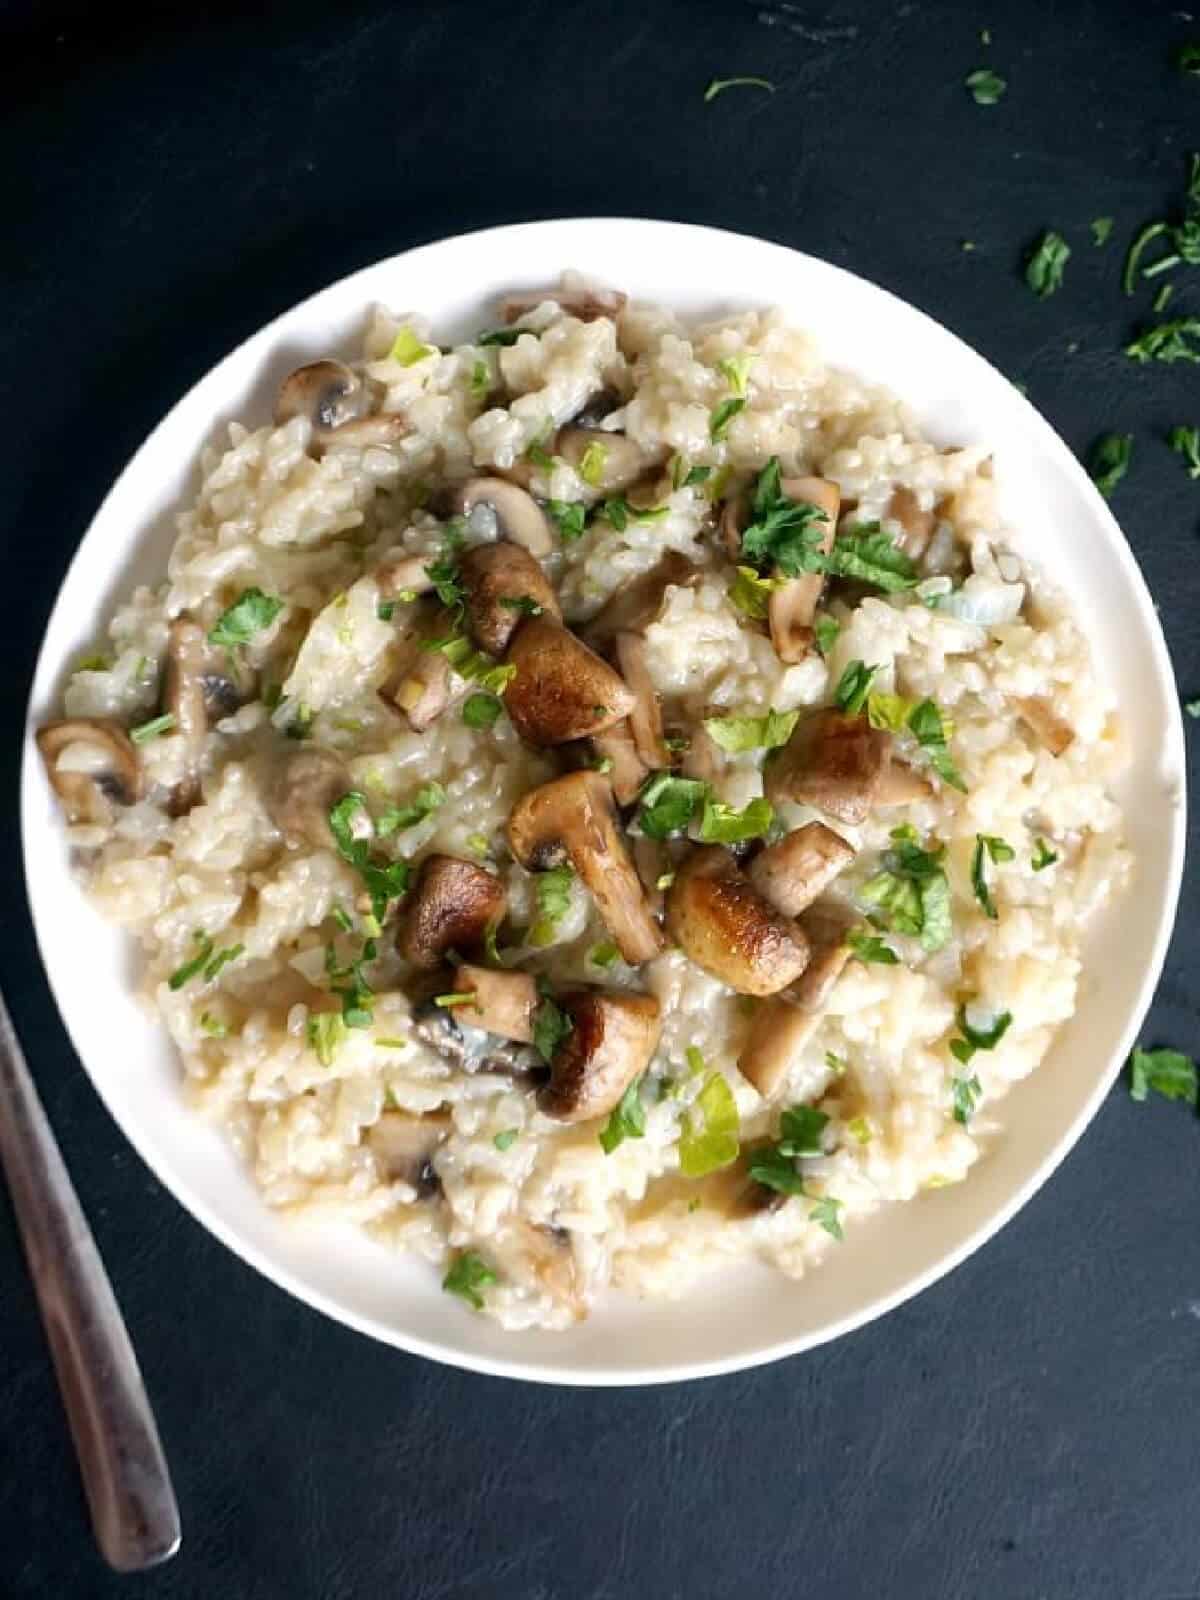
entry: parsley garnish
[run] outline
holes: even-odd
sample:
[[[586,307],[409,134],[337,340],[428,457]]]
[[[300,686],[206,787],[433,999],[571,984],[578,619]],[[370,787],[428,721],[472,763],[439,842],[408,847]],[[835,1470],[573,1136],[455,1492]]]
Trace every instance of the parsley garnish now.
[[[703,781],[679,778],[664,773],[651,778],[643,790],[640,799],[639,823],[642,833],[651,838],[661,840],[688,827],[697,809],[707,796],[707,786]]]
[[[1035,872],[1039,872],[1055,864],[1059,858],[1057,853],[1050,849],[1045,840],[1040,837],[1036,841],[1036,849],[1031,861],[1032,868]]]
[[[476,729],[490,729],[500,716],[502,709],[501,702],[495,696],[485,693],[476,693],[469,696],[464,703],[462,711],[462,721],[469,727]]]
[[[194,977],[203,972],[204,982],[211,982],[218,976],[223,967],[239,957],[244,951],[244,945],[240,943],[215,953],[212,940],[207,934],[198,930],[193,933],[193,939],[197,947],[196,955],[173,972],[168,979],[169,988],[176,992],[183,987]]]
[[[488,331],[476,337],[474,343],[480,347],[496,346],[501,347],[508,347],[513,345],[525,334],[529,334],[534,337],[539,337],[535,330],[524,327],[509,327]]]
[[[1104,498],[1109,498],[1128,470],[1132,454],[1133,436],[1110,433],[1102,436],[1095,442],[1089,455],[1088,470]]]
[[[860,930],[852,930],[846,936],[846,942],[856,957],[865,964],[895,965],[899,963],[899,959],[894,950],[879,936]]]
[[[535,876],[534,889],[539,914],[529,933],[529,942],[537,947],[552,943],[558,925],[570,910],[574,877],[572,868],[565,864],[539,873]]]
[[[440,783],[433,781],[421,787],[407,805],[389,808],[380,816],[374,830],[378,837],[386,837],[394,832],[411,828],[424,820],[441,806],[447,798],[446,791]]]
[[[1190,42],[1181,46],[1176,54],[1176,64],[1180,71],[1187,75],[1200,76],[1200,43]]]
[[[582,536],[585,529],[587,508],[583,501],[570,502],[551,499],[545,502],[545,509],[557,525],[560,536],[565,543],[570,543]]]
[[[986,877],[986,861],[988,856],[995,865],[1014,860],[1015,851],[1003,838],[977,833],[971,863],[970,876],[976,898],[989,919],[996,921],[998,914]]]
[[[599,487],[603,477],[608,454],[608,447],[599,441],[592,440],[587,445],[582,455],[577,469],[579,477],[592,488]]]
[[[633,506],[623,497],[615,497],[604,501],[598,506],[595,513],[596,517],[607,520],[616,531],[623,532],[630,522],[645,524],[661,521],[668,515],[669,507],[638,508]]]
[[[444,1277],[442,1286],[445,1291],[456,1295],[468,1302],[475,1310],[482,1311],[485,1302],[479,1290],[496,1284],[498,1279],[496,1274],[475,1251],[467,1250],[456,1257]]]
[[[1025,280],[1032,291],[1040,298],[1045,298],[1061,288],[1065,266],[1071,254],[1070,248],[1060,234],[1049,229],[1042,236],[1031,253],[1025,269]]]
[[[1145,1101],[1150,1089],[1171,1100],[1183,1100],[1195,1107],[1198,1099],[1198,1078],[1196,1064],[1191,1058],[1177,1051],[1166,1049],[1147,1051],[1138,1048],[1133,1051],[1129,1064],[1130,1078],[1129,1085],[1131,1098],[1140,1102]]]
[[[817,648],[821,656],[828,656],[832,650],[841,631],[841,624],[831,616],[823,615],[816,618],[814,622],[814,635]]]
[[[792,500],[783,493],[781,467],[778,457],[772,457],[759,474],[753,494],[751,521],[742,535],[742,555],[759,566],[772,565],[789,578],[803,573],[824,570],[821,548],[829,520],[827,513],[812,502]]]
[[[1114,218],[1106,216],[1094,219],[1090,225],[1094,245],[1099,248],[1106,243],[1111,234]]]
[[[357,791],[350,791],[332,807],[329,815],[330,827],[338,853],[359,872],[372,902],[372,913],[380,924],[386,919],[389,902],[403,894],[407,889],[410,869],[407,862],[396,861],[381,866],[370,861],[370,841],[375,831],[364,796]]]
[[[915,829],[906,824],[891,831],[892,848],[884,854],[881,871],[868,881],[859,892],[861,900],[875,909],[872,920],[898,933],[919,936],[922,948],[931,953],[943,947],[951,936],[950,890],[944,867],[945,847],[940,845],[936,851],[925,851],[918,843]]]
[[[752,620],[763,621],[768,618],[770,595],[785,586],[787,579],[760,577],[753,567],[738,566],[736,575],[728,590],[728,599],[734,608]]]
[[[834,691],[835,701],[841,711],[848,715],[858,715],[865,705],[872,681],[879,670],[879,666],[867,666],[860,660],[853,660],[845,669]]]
[[[763,716],[734,716],[705,719],[704,726],[712,740],[722,749],[730,753],[743,753],[757,748],[772,749],[786,744],[792,733],[799,718],[799,710],[783,712],[770,710]]]
[[[839,1242],[843,1241],[844,1235],[840,1220],[840,1213],[843,1203],[832,1196],[827,1195],[818,1200],[808,1219],[817,1223]]]
[[[680,1169],[685,1177],[697,1178],[729,1165],[736,1160],[739,1152],[739,1118],[735,1099],[728,1083],[721,1073],[713,1071],[706,1079],[691,1109],[683,1118],[679,1146]],[[688,1050],[689,1065],[694,1066],[693,1054],[698,1057],[699,1053]]]
[[[685,487],[695,487],[704,484],[711,476],[712,468],[707,466],[691,466],[686,456],[679,454],[675,454],[668,465],[673,492]]]
[[[202,1032],[209,1037],[218,1039],[227,1037],[229,1031],[226,1023],[206,1010],[201,1015],[199,1022]]]
[[[494,1147],[503,1153],[507,1151],[519,1137],[520,1129],[516,1128],[508,1128],[494,1136],[493,1141]]]
[[[957,1026],[961,1036],[950,1040],[950,1050],[957,1060],[966,1065],[978,1050],[990,1051],[998,1044],[1008,1030],[1013,1020],[1012,1014],[1008,1010],[998,1014],[989,1028],[977,1029],[968,1023],[965,1004],[959,1004],[956,1016]]]
[[[965,86],[971,93],[975,103],[981,106],[988,106],[996,104],[1005,92],[1007,86],[1006,80],[987,69],[976,69],[966,77]]]
[[[941,714],[935,702],[926,699],[914,707],[908,718],[908,728],[928,756],[932,767],[945,783],[962,792],[966,793],[966,785],[948,750],[946,731]]]
[[[267,595],[256,586],[243,591],[232,605],[223,612],[208,636],[210,642],[217,646],[231,649],[246,644],[259,632],[270,626],[284,606],[283,600]]]
[[[377,619],[386,623],[393,620],[397,604],[397,600],[390,600],[381,602],[377,606]]]
[[[755,358],[755,352],[744,352],[741,354],[720,359],[717,363],[717,368],[727,382],[734,395],[744,397],[747,393],[749,370]]]
[[[1184,458],[1189,476],[1193,479],[1200,479],[1200,430],[1194,427],[1176,426],[1170,432],[1168,439],[1171,448]]]
[[[588,958],[590,963],[604,969],[610,968],[619,959],[619,951],[617,946],[613,943],[607,941],[596,945],[590,950]]]
[[[438,560],[426,565],[425,570],[440,601],[450,610],[461,614],[465,599],[465,591],[459,575],[457,564],[451,555],[443,554]]]
[[[323,1012],[310,1016],[307,1021],[306,1032],[307,1043],[317,1056],[321,1066],[331,1067],[336,1051],[345,1037],[346,1025],[341,1014],[333,1012]]]
[[[704,93],[704,103],[710,102],[722,93],[732,88],[743,87],[750,87],[762,89],[773,94],[776,86],[765,78],[754,76],[737,76],[724,79],[714,79],[710,81]]]
[[[982,1093],[982,1087],[978,1077],[974,1075],[970,1077],[955,1076],[952,1080],[953,1115],[955,1120],[964,1126],[968,1124],[976,1106],[977,1101]]]
[[[646,1124],[644,1108],[641,1097],[641,1087],[645,1074],[641,1073],[628,1086],[598,1137],[605,1154],[610,1154],[622,1144],[626,1138],[644,1138]]]
[[[491,387],[491,371],[487,362],[480,359],[473,363],[469,384],[469,389],[472,397],[478,400],[485,399]]]
[[[176,717],[171,713],[166,713],[135,727],[130,730],[130,739],[136,744],[140,745],[173,730],[176,725]]]
[[[764,798],[753,799],[742,810],[716,801],[706,794],[700,826],[700,837],[703,842],[729,844],[739,843],[763,836],[768,832],[774,819],[773,806]]]
[[[868,583],[888,593],[899,592],[912,588],[917,580],[916,566],[907,555],[877,523],[864,523],[856,526],[838,537],[829,555],[822,559],[821,569],[833,575]]]
[[[544,996],[534,1016],[533,1029],[533,1044],[544,1061],[549,1065],[560,1045],[572,1033],[574,1025],[569,1016],[548,996]]]
[[[1200,338],[1200,318],[1185,317],[1160,323],[1148,328],[1125,347],[1125,353],[1132,359],[1142,363],[1153,360],[1169,363],[1179,361],[1200,362],[1200,351],[1188,341]]]
[[[722,441],[725,437],[732,419],[744,409],[747,403],[745,397],[733,396],[722,401],[713,411],[710,418],[710,440],[715,443]]]

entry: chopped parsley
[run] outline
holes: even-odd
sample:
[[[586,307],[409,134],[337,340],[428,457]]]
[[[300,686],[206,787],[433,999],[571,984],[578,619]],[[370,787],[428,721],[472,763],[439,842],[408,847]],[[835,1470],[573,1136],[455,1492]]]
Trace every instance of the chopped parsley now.
[[[457,1295],[478,1311],[483,1311],[484,1301],[480,1290],[498,1283],[497,1275],[475,1251],[467,1250],[456,1257],[450,1266],[443,1280],[442,1287],[445,1292]]]
[[[1198,1097],[1198,1077],[1196,1063],[1185,1054],[1169,1049],[1143,1050],[1139,1048],[1133,1051],[1129,1065],[1129,1087],[1131,1098],[1139,1102],[1145,1101],[1151,1090],[1168,1099],[1185,1101],[1196,1108]]]
[[[469,384],[469,390],[473,398],[480,400],[485,399],[490,390],[492,381],[491,370],[488,363],[481,359],[477,359],[473,364]]]
[[[833,617],[827,615],[817,616],[814,622],[814,635],[817,648],[821,656],[828,656],[836,643],[841,630],[841,624]]]
[[[866,964],[896,965],[900,961],[895,952],[880,936],[861,930],[852,930],[846,936],[846,942],[853,953],[859,960]]]
[[[570,910],[574,872],[569,865],[564,864],[535,874],[534,887],[538,916],[529,933],[529,942],[537,947],[552,944],[558,926]]]
[[[844,1076],[848,1070],[848,1062],[843,1058],[828,1050],[825,1054],[825,1064],[830,1071],[836,1077]]]
[[[441,603],[451,610],[461,614],[465,600],[465,591],[459,573],[457,563],[450,554],[443,554],[439,559],[426,565],[425,571]]]
[[[976,841],[973,852],[970,871],[971,881],[976,898],[990,920],[996,920],[998,915],[986,876],[986,862],[989,857],[994,864],[1002,864],[1014,859],[1015,851],[1003,838],[976,833]]]
[[[363,795],[357,791],[350,791],[331,808],[329,815],[330,827],[338,854],[358,871],[371,898],[373,916],[380,925],[386,918],[389,903],[404,894],[408,886],[410,868],[406,861],[396,861],[381,865],[371,861],[371,843],[375,830]]]
[[[1194,427],[1176,426],[1169,433],[1168,440],[1170,447],[1184,458],[1189,477],[1193,479],[1200,479],[1200,430]]]
[[[533,1044],[545,1063],[550,1064],[558,1048],[572,1033],[574,1025],[569,1016],[548,996],[544,996],[535,1012],[533,1024]]]
[[[200,1015],[199,1024],[202,1032],[209,1037],[218,1039],[227,1037],[229,1030],[226,1023],[206,1010]]]
[[[389,600],[378,603],[376,611],[378,620],[387,623],[393,620],[397,604],[397,600]]]
[[[1032,870],[1039,872],[1055,864],[1059,858],[1057,853],[1051,850],[1044,838],[1039,837],[1036,841],[1035,851],[1031,859]]]
[[[711,441],[715,443],[724,440],[730,424],[735,416],[745,409],[746,399],[740,396],[732,396],[721,402],[711,413],[709,433]]]
[[[1114,219],[1109,216],[1095,218],[1090,224],[1090,228],[1094,246],[1101,247],[1106,243],[1111,234]]]
[[[409,326],[403,324],[398,330],[388,354],[390,360],[395,361],[403,367],[413,366],[427,357],[438,353],[435,347],[429,345],[420,340]]]
[[[578,475],[585,483],[594,488],[599,487],[602,481],[608,454],[608,446],[594,440],[587,444],[578,466]]]
[[[1133,445],[1133,436],[1110,433],[1102,436],[1095,442],[1089,455],[1088,470],[1104,498],[1109,498],[1126,473],[1131,460]]]
[[[721,1073],[714,1071],[706,1079],[691,1109],[683,1116],[679,1144],[680,1170],[685,1177],[698,1178],[734,1163],[739,1153],[739,1118],[735,1099],[728,1083]],[[688,1051],[689,1064],[694,1070],[693,1051]]]
[[[480,347],[509,347],[515,344],[519,338],[526,334],[538,337],[535,330],[523,327],[509,327],[488,331],[478,336],[473,343]]]
[[[494,726],[502,711],[501,701],[493,695],[486,693],[474,693],[467,698],[462,709],[462,721],[469,727],[479,730],[486,730]]]
[[[641,1087],[645,1074],[641,1073],[629,1084],[616,1107],[612,1111],[606,1124],[597,1137],[606,1155],[613,1153],[627,1138],[644,1138],[646,1123],[645,1110],[641,1097]]]
[[[1125,347],[1125,354],[1139,363],[1154,361],[1173,363],[1177,361],[1200,362],[1200,351],[1190,340],[1200,340],[1200,318],[1184,317],[1155,324],[1141,333]]]
[[[241,592],[235,602],[223,612],[209,634],[208,639],[214,645],[230,649],[247,644],[258,633],[270,626],[284,606],[284,602],[276,597],[269,596],[256,586]]]
[[[709,103],[721,94],[732,88],[748,87],[761,89],[770,93],[775,93],[775,85],[769,80],[755,76],[736,76],[724,79],[712,79],[706,87],[703,98],[705,103]]]
[[[977,1076],[968,1077],[956,1076],[952,1079],[952,1099],[954,1120],[964,1126],[968,1124],[974,1112],[977,1101],[982,1093],[982,1086]]]
[[[1060,234],[1049,229],[1041,237],[1029,256],[1025,270],[1025,282],[1039,298],[1045,298],[1057,291],[1062,285],[1064,270],[1071,253],[1070,248]]]
[[[900,592],[914,587],[917,581],[916,565],[877,523],[860,524],[838,537],[828,556],[823,558],[820,569],[833,575],[868,583],[888,593]]]
[[[421,649],[444,654],[456,674],[466,681],[477,683],[485,692],[501,694],[517,672],[515,665],[497,662],[491,657],[473,648],[468,639],[457,631],[457,623],[453,632],[445,638],[424,641]]]
[[[670,459],[669,471],[673,492],[685,487],[697,487],[704,484],[712,475],[712,467],[698,465],[692,466],[685,455],[677,454]]]
[[[989,70],[980,68],[971,72],[965,80],[965,86],[970,92],[976,104],[982,106],[990,106],[996,104],[1003,95],[1007,87],[1006,80]]]
[[[493,1141],[495,1148],[501,1152],[506,1152],[518,1139],[520,1132],[520,1128],[509,1128],[495,1135]]]
[[[439,808],[447,798],[446,791],[440,783],[434,781],[420,787],[411,801],[403,806],[389,808],[379,818],[375,826],[376,835],[382,839],[394,832],[409,829],[424,820]]]
[[[847,715],[858,715],[864,708],[872,681],[879,670],[879,666],[867,666],[860,660],[853,660],[845,669],[834,691],[834,699],[840,710]]]
[[[633,506],[624,497],[615,497],[603,501],[596,510],[596,516],[605,520],[617,531],[624,532],[629,523],[648,524],[663,520],[669,514],[669,507],[638,508]]]
[[[966,1066],[978,1050],[993,1050],[1007,1032],[1013,1020],[1012,1014],[1007,1011],[997,1014],[989,1028],[975,1028],[968,1021],[966,1004],[960,1004],[957,1010],[956,1021],[961,1036],[951,1039],[949,1048],[956,1059]]]
[[[651,778],[641,793],[638,820],[642,833],[648,837],[660,840],[687,829],[699,807],[707,796],[707,786],[703,781],[679,778],[663,773]]]
[[[1181,46],[1177,52],[1175,59],[1177,68],[1186,75],[1195,76],[1200,76],[1200,43],[1190,42]]]
[[[752,499],[751,520],[742,536],[741,553],[759,567],[772,565],[787,577],[823,570],[822,545],[829,521],[828,513],[811,502],[793,500],[783,493],[781,464],[778,457],[772,457],[757,477]]]
[[[892,848],[884,854],[881,871],[865,883],[860,891],[860,899],[872,909],[872,920],[893,932],[919,937],[922,948],[931,953],[941,948],[948,942],[952,932],[950,890],[944,867],[945,846],[929,852],[920,846],[915,829],[909,824],[891,830]]]
[[[903,731],[914,708],[914,703],[902,696],[882,691],[872,691],[867,695],[866,710],[870,725],[876,729],[895,733]]]
[[[324,1012],[309,1016],[306,1027],[306,1037],[309,1047],[313,1050],[322,1066],[331,1067],[336,1052],[346,1035],[346,1025],[341,1014],[334,1012]]]
[[[172,713],[165,713],[131,729],[129,737],[135,744],[140,745],[169,732],[176,727],[176,716]]]
[[[607,969],[614,965],[619,958],[619,949],[614,943],[606,941],[596,945],[589,951],[588,959],[590,963],[603,969]]]
[[[809,1220],[815,1222],[839,1242],[843,1241],[844,1235],[840,1220],[840,1213],[843,1203],[832,1196],[827,1195],[817,1200],[813,1209],[809,1214]]]
[[[560,536],[565,544],[581,538],[585,530],[587,509],[583,501],[571,502],[553,499],[545,501],[545,510],[556,523]]]
[[[949,786],[966,793],[966,785],[949,753],[946,729],[940,711],[934,701],[927,699],[915,706],[908,718],[908,728],[928,757],[932,768]]]
[[[744,397],[747,393],[749,370],[755,358],[754,351],[720,359],[717,363],[717,368],[725,379],[734,395]]]
[[[168,979],[169,988],[175,993],[202,972],[205,983],[213,981],[225,966],[244,953],[244,945],[239,943],[214,953],[213,940],[206,934],[198,930],[192,935],[196,948],[195,956],[175,970]]]
[[[700,839],[707,843],[733,844],[743,842],[766,835],[774,819],[773,807],[769,801],[761,797],[754,799],[741,809],[716,801],[706,794],[700,825]]]
[[[786,578],[763,578],[751,567],[738,565],[736,575],[728,590],[728,598],[733,608],[752,620],[765,621],[769,614],[769,602],[771,594],[786,585]]]
[[[453,1009],[468,1005],[478,1009],[478,999],[475,991],[458,991],[442,993],[433,997],[433,1004],[440,1009]]]
[[[763,716],[734,716],[705,719],[704,726],[708,734],[719,747],[729,753],[742,753],[757,749],[772,749],[785,745],[790,737],[800,716],[799,710],[781,712],[771,709]]]

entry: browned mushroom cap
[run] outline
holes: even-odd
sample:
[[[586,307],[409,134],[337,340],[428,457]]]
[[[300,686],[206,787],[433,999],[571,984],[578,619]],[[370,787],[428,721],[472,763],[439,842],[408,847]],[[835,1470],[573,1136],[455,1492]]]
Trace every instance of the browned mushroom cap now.
[[[813,623],[824,583],[824,574],[807,573],[791,579],[770,594],[768,605],[768,620],[772,641],[780,660],[790,663],[801,661],[810,653],[814,640]],[[784,479],[780,489],[790,500],[812,503],[826,514],[827,519],[821,526],[820,550],[827,554],[834,544],[840,504],[840,490],[837,484],[829,480],[814,477]]]
[[[614,1108],[634,1078],[646,1068],[656,1048],[661,1029],[659,1002],[650,996],[602,990],[578,990],[560,996],[558,1002],[574,1024],[571,1033],[562,1041],[551,1063],[551,1078],[538,1095],[539,1108],[547,1115],[563,1122],[577,1122],[604,1116]]]
[[[553,533],[547,517],[530,494],[517,484],[498,477],[477,477],[469,480],[449,497],[452,514],[467,516],[478,506],[489,506],[495,519],[498,537],[520,546],[539,558],[550,554],[554,547]]]
[[[416,1189],[419,1198],[429,1198],[440,1186],[432,1162],[433,1155],[448,1135],[452,1125],[450,1111],[444,1110],[421,1115],[396,1110],[384,1112],[366,1133],[366,1143],[384,1180],[404,1181]]]
[[[462,1021],[491,1033],[522,1043],[531,1043],[533,1038],[533,1019],[539,1003],[536,980],[527,973],[476,966],[463,962],[454,970],[454,992],[474,994],[474,1004],[462,1008]]]
[[[503,692],[507,710],[517,732],[531,744],[556,745],[604,731],[631,714],[635,698],[618,675],[562,624],[544,616],[531,618],[521,623],[509,646],[505,660],[518,670]]]
[[[624,960],[632,965],[654,958],[662,948],[662,937],[647,909],[635,869],[617,827],[612,790],[606,778],[594,772],[582,771],[565,775],[528,792],[515,807],[508,823],[508,838],[514,857],[529,870],[545,870],[569,859],[593,899]]]
[[[1020,697],[1013,702],[1018,714],[1049,753],[1056,757],[1064,753],[1074,741],[1075,734],[1071,726],[1056,713],[1047,700],[1041,697]]]
[[[132,805],[141,797],[143,782],[139,753],[123,727],[116,720],[75,718],[51,722],[38,731],[36,738],[48,777],[71,823],[109,826],[113,819],[114,807]]]
[[[471,862],[436,853],[423,860],[416,883],[410,895],[398,930],[397,947],[402,957],[421,970],[432,970],[439,966],[448,949],[469,950],[480,945],[487,927],[501,919],[507,903],[503,883],[493,874]]]
[[[766,1098],[775,1093],[822,1020],[829,998],[852,953],[845,939],[847,925],[844,919],[826,918],[814,911],[804,925],[812,937],[812,955],[808,966],[793,986],[756,1008],[738,1063],[739,1070]]]
[[[496,543],[473,546],[459,558],[459,571],[466,590],[466,617],[468,629],[479,648],[492,655],[502,655],[525,614],[541,614],[561,623],[562,617],[556,594],[538,561],[524,548],[505,539]]]
[[[742,994],[767,996],[784,988],[802,974],[809,957],[808,941],[799,926],[775,910],[746,880],[729,851],[714,845],[695,850],[677,871],[666,900],[666,928],[687,956],[702,968]]]
[[[602,653],[610,650],[617,635],[622,632],[641,633],[659,617],[664,604],[667,590],[672,587],[695,587],[703,571],[677,552],[669,552],[660,559],[653,568],[627,584],[621,585],[601,608],[579,631],[590,647]]]
[[[625,306],[628,296],[623,292],[598,288],[516,291],[504,297],[500,304],[501,316],[506,324],[510,324],[547,301],[556,303],[564,313],[585,322],[606,318],[615,318]]]
[[[199,798],[200,786],[196,768],[210,723],[233,713],[252,691],[253,675],[230,654],[220,660],[209,644],[204,630],[190,618],[180,617],[173,621],[168,631],[163,690],[163,709],[174,717],[174,731],[183,738],[187,774],[173,787],[168,808],[173,816],[185,815]]]
[[[875,802],[891,756],[891,738],[885,731],[873,729],[865,717],[848,715],[829,707],[812,712],[798,722],[788,743],[769,760],[764,773],[766,795],[774,805],[790,800],[811,805],[852,826],[863,823]]]
[[[668,454],[666,448],[641,446],[624,434],[613,431],[568,425],[560,430],[555,441],[555,453],[578,471],[590,449],[588,486],[601,495],[611,495],[627,488],[662,465]]]
[[[315,848],[333,848],[334,842],[329,820],[331,809],[355,787],[339,756],[318,746],[307,746],[290,753],[282,760],[267,790],[266,807],[277,827],[293,842],[304,842]],[[371,819],[360,809],[357,825],[363,837],[369,837]]]
[[[618,633],[615,643],[616,662],[628,688],[635,698],[629,717],[629,725],[640,760],[653,771],[671,766],[671,757],[665,743],[660,701],[648,668],[646,640],[635,632]]]
[[[777,843],[762,850],[747,868],[750,881],[763,897],[786,916],[796,916],[807,908],[854,858],[855,851],[835,832],[822,823],[813,821],[791,832]]]
[[[894,490],[885,509],[884,516],[899,523],[903,533],[897,544],[911,560],[917,560],[924,554],[933,534],[936,521],[936,511],[922,508],[914,492],[909,488],[901,486]]]
[[[617,803],[622,806],[632,804],[643,786],[649,770],[640,759],[628,718],[592,738],[591,743],[597,759],[610,764],[607,771]]]

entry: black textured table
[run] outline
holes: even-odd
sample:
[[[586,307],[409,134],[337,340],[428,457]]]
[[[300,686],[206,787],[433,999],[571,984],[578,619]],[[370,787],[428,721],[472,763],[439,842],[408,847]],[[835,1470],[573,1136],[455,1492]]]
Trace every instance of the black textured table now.
[[[100,1105],[68,1046],[38,962],[22,899],[15,797],[23,702],[43,624],[75,542],[120,466],[167,407],[232,345],[293,301],[349,270],[418,242],[504,220],[612,212],[710,222],[802,247],[879,281],[948,324],[1016,379],[1077,450],[1108,429],[1136,434],[1134,467],[1114,503],[1158,602],[1184,690],[1200,693],[1200,490],[1162,440],[1172,423],[1200,423],[1200,384],[1191,365],[1136,367],[1119,353],[1134,318],[1118,287],[1120,254],[1134,227],[1182,192],[1187,151],[1200,145],[1200,82],[1173,67],[1174,50],[1200,31],[1166,3],[807,0],[779,3],[294,5],[247,22],[132,21],[119,6],[43,5],[3,13],[3,455],[0,522],[4,543],[3,921],[0,978],[129,1322],[173,1465],[186,1530],[180,1556],[155,1575],[121,1584],[95,1557],[57,1396],[7,1205],[0,1205],[0,1596],[454,1600],[700,1600],[728,1596],[1182,1600],[1200,1595],[1200,1225],[1200,1124],[1180,1105],[1133,1105],[1120,1086],[1053,1181],[991,1245],[918,1300],[839,1344],[758,1372],[657,1391],[544,1390],[445,1370],[371,1343],[289,1300],[218,1245],[151,1179]],[[1146,1039],[1200,1048],[1200,986],[1192,960],[1200,897],[1191,885]],[[1049,225],[1074,248],[1062,292],[1039,303],[1019,278],[1023,249]],[[962,79],[985,64],[1009,81],[999,105],[977,107]],[[710,77],[762,73],[778,87],[702,99]],[[1087,225],[1101,214],[1117,219],[1111,243],[1095,249]],[[1199,268],[1172,305],[1200,313]]]

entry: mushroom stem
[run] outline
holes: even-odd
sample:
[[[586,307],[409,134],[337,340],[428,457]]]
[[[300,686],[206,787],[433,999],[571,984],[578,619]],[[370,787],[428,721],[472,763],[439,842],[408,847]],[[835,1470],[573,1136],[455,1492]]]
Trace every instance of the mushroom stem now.
[[[752,861],[748,870],[750,881],[762,896],[786,916],[797,916],[815,901],[828,885],[854,858],[855,851],[839,835],[822,823],[813,821],[790,833],[777,843],[762,850]]]

